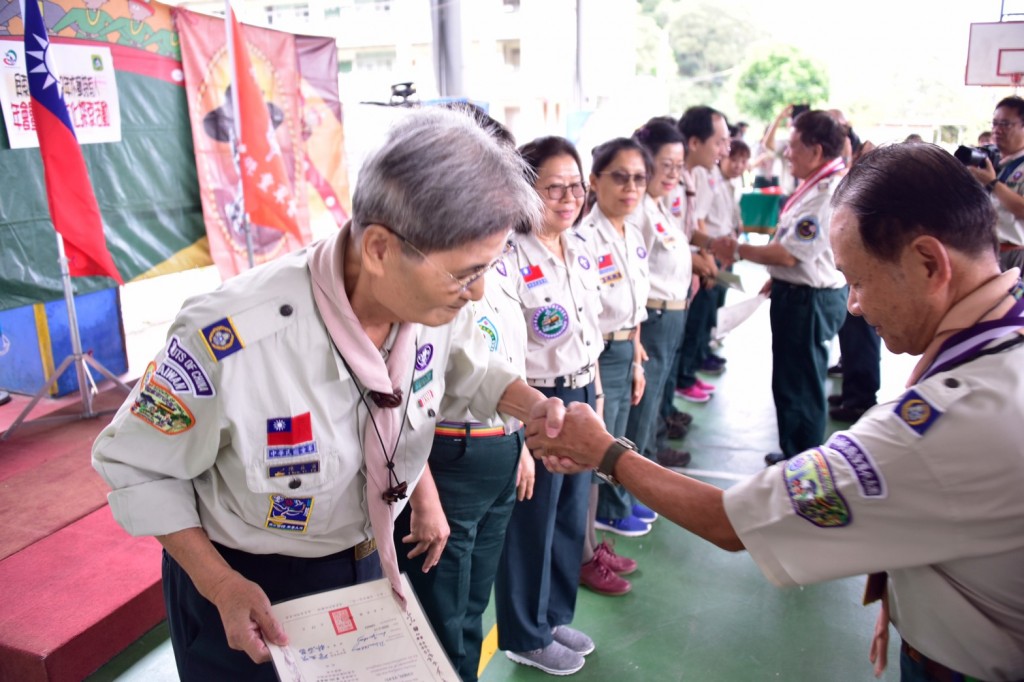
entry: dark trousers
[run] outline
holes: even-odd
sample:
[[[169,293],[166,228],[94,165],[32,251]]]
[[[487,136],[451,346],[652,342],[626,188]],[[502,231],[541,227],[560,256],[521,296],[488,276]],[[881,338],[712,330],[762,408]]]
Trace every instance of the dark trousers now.
[[[772,332],[773,370],[772,383],[781,451],[787,458],[821,444],[825,432],[827,409],[825,390],[830,342],[837,332],[845,316],[846,289],[820,289],[774,280],[771,289],[770,319]]]
[[[586,525],[591,473],[567,475],[550,473],[538,461],[533,498],[515,504],[508,527],[495,583],[495,605],[500,649],[515,651],[527,651],[543,648],[552,642],[552,628],[572,622],[574,615]],[[586,402],[593,407],[595,400],[594,383],[576,390],[562,387],[537,389],[546,395],[558,397],[567,403],[571,401]]]
[[[872,327],[861,317],[848,313],[838,333],[843,372],[842,389],[842,406],[863,409],[876,405],[878,391],[880,387],[880,354],[881,339]]]
[[[681,348],[676,387],[684,389],[693,386],[696,381],[696,373],[710,352],[709,345],[712,327],[717,315],[717,294],[715,289],[710,290],[701,287],[691,303],[686,320],[685,333]]]
[[[255,680],[273,682],[278,679],[272,663],[256,664],[245,653],[231,649],[228,645],[221,618],[216,607],[199,593],[189,577],[176,561],[165,551],[163,557],[163,591],[173,649],[179,677],[182,681],[207,682],[211,680]],[[255,555],[214,544],[231,567],[262,588],[272,603],[376,579],[382,577],[379,555],[375,552],[357,562],[352,549],[325,557],[312,559],[275,555]]]
[[[604,397],[603,420],[609,433],[617,437],[626,435],[631,406],[633,381],[634,341],[605,341],[604,350],[599,357],[598,363]],[[621,519],[631,515],[635,498],[621,486],[613,486],[600,480],[598,484],[599,491],[597,511],[597,517]]]
[[[481,618],[488,603],[504,541],[506,528],[515,502],[515,479],[524,436],[521,430],[510,435],[484,438],[435,436],[428,463],[450,528],[450,537],[438,563],[428,574],[422,571],[425,554],[408,559],[408,544],[403,550],[402,539],[410,532],[411,510],[408,505],[395,522],[395,538],[400,568],[407,573],[426,614],[447,654],[464,682],[476,681],[483,638]]]
[[[651,458],[657,450],[655,438],[661,411],[666,383],[671,383],[674,392],[674,379],[670,381],[670,376],[685,328],[687,310],[660,310],[648,309],[648,318],[641,326],[641,341],[649,358],[645,365],[646,387],[640,402],[630,410],[625,436],[636,444],[639,451]]]

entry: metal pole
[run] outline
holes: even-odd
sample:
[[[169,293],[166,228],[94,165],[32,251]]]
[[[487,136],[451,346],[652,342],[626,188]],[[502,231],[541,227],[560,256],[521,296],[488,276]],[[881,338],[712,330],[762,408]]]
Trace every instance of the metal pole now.
[[[58,248],[58,254],[63,288],[68,317],[69,331],[71,339],[73,361],[75,365],[79,388],[83,406],[83,417],[90,418],[94,416],[92,408],[92,390],[91,392],[92,376],[88,372],[82,359],[83,353],[76,309],[70,275],[68,262],[65,251],[63,236],[55,230]],[[86,377],[88,377],[90,388],[86,387]]]

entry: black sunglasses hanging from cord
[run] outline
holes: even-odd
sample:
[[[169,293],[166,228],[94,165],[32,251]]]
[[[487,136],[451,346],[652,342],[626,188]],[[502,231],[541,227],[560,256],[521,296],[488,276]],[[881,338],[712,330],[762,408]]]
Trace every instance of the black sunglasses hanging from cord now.
[[[375,391],[367,391],[360,383],[357,377],[338,348],[336,344],[332,344],[338,352],[347,372],[356,384],[362,402],[365,406],[370,420],[379,441],[386,460],[390,485],[382,494],[383,499],[390,505],[407,497],[408,485],[407,481],[399,481],[395,469],[395,456],[407,418],[408,406],[407,401],[402,418],[400,428],[390,455],[387,450],[375,421],[367,399],[367,394],[377,407],[381,409],[393,409],[402,405],[403,395],[401,388],[396,389],[393,393],[383,393]],[[411,396],[413,379],[411,377],[409,391]]]

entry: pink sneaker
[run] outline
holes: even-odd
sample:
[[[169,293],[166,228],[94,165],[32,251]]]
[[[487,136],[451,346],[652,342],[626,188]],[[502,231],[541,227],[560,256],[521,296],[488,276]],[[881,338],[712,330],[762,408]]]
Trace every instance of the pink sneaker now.
[[[711,399],[711,395],[701,389],[695,384],[685,389],[676,389],[675,394],[680,397],[690,402],[699,403],[704,403]]]
[[[606,541],[604,541],[595,548],[594,552],[595,558],[606,566],[615,573],[621,576],[630,574],[636,571],[638,566],[637,562],[630,558],[618,555],[614,551],[613,546]]]
[[[698,378],[697,378],[694,385],[698,388],[706,393],[712,393],[716,390],[716,386],[712,384],[705,382]]]

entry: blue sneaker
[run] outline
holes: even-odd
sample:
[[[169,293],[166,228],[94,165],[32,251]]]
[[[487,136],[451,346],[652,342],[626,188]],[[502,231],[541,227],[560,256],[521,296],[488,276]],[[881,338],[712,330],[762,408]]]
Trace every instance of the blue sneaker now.
[[[632,510],[633,516],[646,523],[651,524],[659,518],[659,515],[654,511],[641,504],[638,503],[633,505]]]
[[[594,526],[596,530],[602,530],[624,536],[629,537],[638,537],[648,534],[651,529],[651,525],[632,515],[624,519],[596,518]]]

